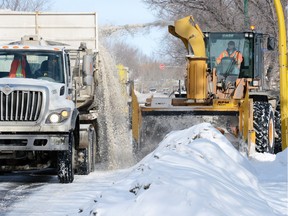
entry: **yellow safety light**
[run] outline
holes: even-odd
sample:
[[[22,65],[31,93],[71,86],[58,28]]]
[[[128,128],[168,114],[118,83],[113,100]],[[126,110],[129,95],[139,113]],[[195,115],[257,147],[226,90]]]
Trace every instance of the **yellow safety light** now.
[[[253,32],[255,30],[255,26],[253,25],[251,25],[250,28]]]

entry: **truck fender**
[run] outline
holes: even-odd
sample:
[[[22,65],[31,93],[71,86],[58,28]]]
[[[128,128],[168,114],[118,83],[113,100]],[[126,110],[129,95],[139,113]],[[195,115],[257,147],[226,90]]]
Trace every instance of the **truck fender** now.
[[[79,112],[76,108],[72,111],[71,122],[71,130],[75,130],[76,129],[80,127],[76,125],[79,124]]]

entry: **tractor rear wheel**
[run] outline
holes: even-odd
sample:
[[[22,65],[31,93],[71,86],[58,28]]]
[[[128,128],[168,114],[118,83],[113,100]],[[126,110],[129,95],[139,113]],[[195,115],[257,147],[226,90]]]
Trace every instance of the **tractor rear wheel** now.
[[[273,109],[271,104],[267,102],[260,102],[256,101],[258,102],[254,102],[253,106],[254,110],[253,117],[253,123],[254,129],[256,133],[256,151],[261,153],[265,152],[270,153],[274,153],[275,143],[274,138],[275,140],[275,136],[274,115]]]
[[[277,105],[275,112],[275,129],[277,136],[275,138],[275,151],[274,149],[275,154],[282,151],[282,139],[281,135],[282,137],[281,128],[281,116],[280,109],[280,105],[281,104]]]

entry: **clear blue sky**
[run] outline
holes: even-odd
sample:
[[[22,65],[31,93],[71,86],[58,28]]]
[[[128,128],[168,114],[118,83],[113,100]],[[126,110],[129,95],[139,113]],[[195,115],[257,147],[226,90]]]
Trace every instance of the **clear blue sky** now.
[[[158,19],[154,15],[141,0],[55,0],[51,8],[51,11],[64,12],[97,12],[98,16],[98,23],[101,25],[115,25],[138,24],[152,22]],[[157,28],[153,28],[152,32],[143,34],[143,32],[126,38],[142,50],[146,55],[152,55],[155,50],[159,47],[159,42],[164,30],[160,30]]]
[[[144,3],[140,0],[54,0],[51,10],[55,11],[92,12],[97,12],[99,17],[99,24],[108,24],[121,25],[125,24],[149,22],[153,21],[155,18],[151,12]]]

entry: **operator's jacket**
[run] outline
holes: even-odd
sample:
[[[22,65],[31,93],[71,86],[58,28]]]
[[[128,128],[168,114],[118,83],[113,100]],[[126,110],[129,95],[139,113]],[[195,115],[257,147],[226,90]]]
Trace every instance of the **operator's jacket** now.
[[[26,56],[20,56],[22,57],[17,56],[19,57],[14,57],[13,62],[12,60],[9,76],[11,78],[16,78],[14,77],[21,78],[19,77],[26,78],[26,77],[30,78],[32,77],[31,72],[31,70],[26,58]]]
[[[229,54],[227,50],[224,50],[218,57],[216,60],[216,63],[219,64],[221,62],[222,58],[227,57],[234,58],[234,59],[236,62],[238,68],[240,68],[241,62],[243,61],[243,57],[241,53],[239,53],[241,52],[237,50],[233,51],[229,56]]]

